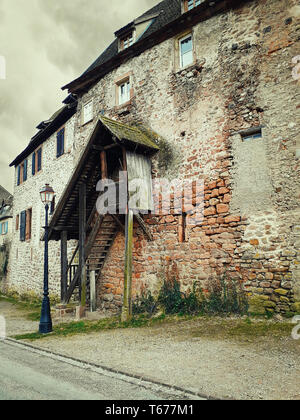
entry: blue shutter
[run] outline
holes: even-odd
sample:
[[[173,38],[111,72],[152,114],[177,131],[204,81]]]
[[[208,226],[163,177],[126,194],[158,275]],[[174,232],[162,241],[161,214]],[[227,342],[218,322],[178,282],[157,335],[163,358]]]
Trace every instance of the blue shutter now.
[[[3,224],[1,222],[0,224],[0,235],[2,235],[2,228]]]
[[[28,166],[28,162],[27,158],[24,162],[24,165],[23,178],[24,183],[27,179],[27,172]]]
[[[38,164],[37,165],[37,171],[39,172],[41,170],[42,166],[42,149],[40,148],[37,153]]]
[[[64,128],[58,132],[57,135],[57,157],[60,157],[64,152]]]
[[[57,152],[56,156],[58,157],[60,156],[61,144],[61,139],[60,132],[58,132],[57,135]]]
[[[21,169],[20,164],[17,168],[17,185],[20,185],[20,175]]]
[[[36,160],[36,156],[35,151],[32,155],[32,175],[35,175],[35,168]]]
[[[22,211],[24,212],[21,212],[20,229],[20,241],[25,241],[26,231],[26,211]]]
[[[7,234],[8,232],[8,222],[5,222],[4,225],[4,234]]]

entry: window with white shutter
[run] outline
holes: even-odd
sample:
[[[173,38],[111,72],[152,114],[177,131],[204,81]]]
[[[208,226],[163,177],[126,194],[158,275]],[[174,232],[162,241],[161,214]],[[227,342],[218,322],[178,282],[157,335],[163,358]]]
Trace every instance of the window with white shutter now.
[[[91,101],[89,102],[83,106],[83,114],[82,123],[83,125],[93,120],[93,102]]]

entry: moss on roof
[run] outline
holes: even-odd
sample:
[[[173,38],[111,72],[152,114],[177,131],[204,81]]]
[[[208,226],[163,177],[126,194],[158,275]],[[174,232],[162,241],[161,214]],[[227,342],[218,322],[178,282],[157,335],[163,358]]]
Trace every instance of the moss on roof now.
[[[99,117],[104,126],[114,135],[121,141],[123,140],[127,140],[132,142],[152,149],[159,150],[159,146],[152,140],[150,136],[147,135],[138,128],[121,123],[103,116]]]

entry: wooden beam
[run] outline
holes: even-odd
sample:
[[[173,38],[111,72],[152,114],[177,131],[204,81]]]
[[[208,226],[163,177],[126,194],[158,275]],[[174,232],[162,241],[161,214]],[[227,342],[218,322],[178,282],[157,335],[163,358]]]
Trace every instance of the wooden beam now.
[[[146,235],[148,237],[149,241],[153,241],[153,237],[150,231],[142,217],[141,217],[139,213],[136,213],[135,215],[138,222],[142,229]]]
[[[132,254],[133,242],[133,212],[130,208],[126,217],[125,245],[125,258],[124,281],[124,291],[122,313],[121,318],[122,322],[126,322],[130,320],[132,316],[132,304],[131,300],[132,294],[132,260],[133,252]]]
[[[118,216],[113,214],[110,214],[119,226],[124,233],[125,231],[125,226],[120,222],[122,221],[120,221]]]
[[[61,302],[64,302],[66,297],[67,291],[67,280],[68,266],[67,249],[67,245],[68,235],[67,231],[62,231],[61,234]]]
[[[86,304],[86,276],[85,251],[86,229],[86,184],[80,184],[79,189],[79,266],[81,289],[81,305],[82,311]]]
[[[92,145],[92,149],[98,151],[102,152],[103,151],[109,150],[116,147],[120,147],[119,146],[118,144],[112,144],[110,145],[104,146],[96,145]]]
[[[101,179],[107,179],[108,177],[107,164],[107,160],[106,153],[107,152],[103,151],[100,153],[101,167]]]

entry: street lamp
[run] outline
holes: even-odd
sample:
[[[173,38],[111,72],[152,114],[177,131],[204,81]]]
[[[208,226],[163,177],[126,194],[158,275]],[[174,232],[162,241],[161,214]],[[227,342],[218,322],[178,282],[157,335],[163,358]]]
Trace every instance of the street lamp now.
[[[39,332],[42,334],[47,334],[52,332],[52,324],[50,306],[49,296],[48,277],[48,216],[49,206],[51,203],[55,194],[52,188],[47,183],[44,188],[40,192],[41,200],[45,207],[45,227],[44,225],[45,233],[45,242],[44,265],[44,289],[40,323],[39,328]]]

